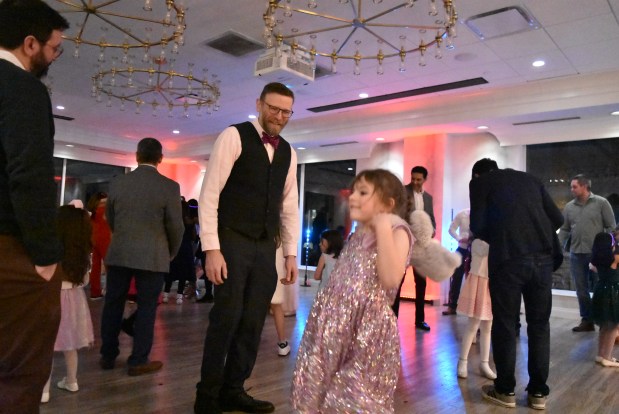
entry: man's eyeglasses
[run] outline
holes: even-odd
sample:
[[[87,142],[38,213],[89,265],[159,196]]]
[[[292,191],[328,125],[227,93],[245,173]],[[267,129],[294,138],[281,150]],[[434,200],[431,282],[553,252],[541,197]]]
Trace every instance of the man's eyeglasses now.
[[[278,115],[281,111],[282,117],[286,118],[290,118],[293,114],[294,112],[291,110],[282,109],[275,106],[273,106],[263,101],[263,102],[268,108],[270,114],[273,115]]]
[[[39,43],[43,45],[43,47],[46,47],[47,46],[51,48],[53,52],[53,60],[55,60],[57,59],[63,54],[64,50],[62,44],[60,44],[54,47],[50,46],[48,43],[44,43],[39,41]]]

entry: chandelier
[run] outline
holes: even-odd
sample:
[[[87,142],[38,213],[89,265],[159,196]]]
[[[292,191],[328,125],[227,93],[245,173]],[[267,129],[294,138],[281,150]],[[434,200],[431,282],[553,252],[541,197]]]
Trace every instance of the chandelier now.
[[[72,30],[64,34],[64,38],[75,43],[74,57],[78,58],[80,54],[80,48],[82,44],[99,47],[98,62],[104,62],[106,49],[111,48],[122,51],[122,63],[128,63],[130,50],[143,49],[143,62],[149,62],[152,58],[151,49],[155,47],[161,47],[158,53],[159,59],[165,59],[167,45],[172,45],[170,52],[176,54],[184,43],[185,17],[185,8],[177,4],[180,0],[55,0],[62,5],[58,9],[70,22]]]
[[[384,71],[383,62],[393,57],[399,57],[399,71],[405,72],[407,55],[418,54],[418,65],[426,66],[426,55],[432,51],[436,59],[442,59],[442,48],[452,49],[456,31],[457,13],[452,0],[409,0],[405,1],[371,0],[269,0],[263,19],[265,25],[263,35],[267,48],[275,48],[276,55],[288,54],[293,61],[302,57],[309,59],[314,70],[317,57],[325,57],[330,61],[332,73],[337,72],[337,60],[342,59],[354,61],[354,75],[360,75],[362,61],[375,61],[377,74],[382,75]]]
[[[159,108],[167,109],[168,117],[173,117],[179,107],[182,112],[182,117],[189,118],[191,110],[200,117],[205,111],[208,115],[219,109],[219,82],[216,75],[211,75],[211,81],[208,80],[208,69],[202,69],[202,76],[194,76],[194,63],[188,63],[188,70],[186,74],[174,70],[174,60],[154,58],[149,68],[133,67],[131,61],[127,68],[120,68],[116,66],[117,58],[112,58],[112,67],[108,71],[102,68],[92,78],[92,86],[91,95],[99,102],[107,101],[107,107],[113,107],[113,101],[120,101],[120,110],[124,111],[129,104],[134,105],[136,114],[141,114],[143,107],[150,107],[153,116],[158,116]]]

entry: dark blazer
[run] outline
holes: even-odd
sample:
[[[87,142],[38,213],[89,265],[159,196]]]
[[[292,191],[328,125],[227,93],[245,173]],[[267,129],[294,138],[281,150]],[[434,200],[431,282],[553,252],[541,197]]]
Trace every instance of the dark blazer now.
[[[34,264],[44,266],[58,262],[61,257],[61,245],[55,230],[55,221],[58,202],[57,187],[54,178],[53,149],[54,126],[50,100],[46,87],[32,74],[5,60],[0,58],[0,234],[13,236],[21,241]]]
[[[113,179],[110,185],[106,209],[106,216],[112,232],[112,238],[105,261],[106,265],[119,266],[156,272],[168,272],[171,260],[178,252],[184,232],[184,226],[182,218],[180,188],[178,183],[160,174],[154,166],[140,165],[136,170]]]
[[[563,222],[563,216],[539,180],[527,173],[510,169],[492,171],[472,180],[469,185],[470,191],[470,227],[475,237],[480,238],[490,244],[489,259],[489,270],[491,274],[506,260],[517,258],[536,253],[553,253],[553,241],[557,230]]]
[[[423,191],[422,195],[424,206],[424,210],[430,217],[434,230],[436,230],[436,223],[433,210],[433,198],[427,191]],[[411,183],[404,186],[406,190],[408,197],[412,204],[414,211],[414,203],[413,188]]]

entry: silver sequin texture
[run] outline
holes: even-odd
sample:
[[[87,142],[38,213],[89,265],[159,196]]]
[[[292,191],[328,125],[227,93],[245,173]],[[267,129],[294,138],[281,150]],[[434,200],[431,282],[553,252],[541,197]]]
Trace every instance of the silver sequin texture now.
[[[400,346],[396,318],[391,308],[397,289],[385,290],[379,283],[376,268],[376,243],[372,240],[373,234],[358,232],[352,236],[342,252],[333,270],[328,284],[317,294],[307,322],[297,359],[293,378],[291,404],[295,413],[394,413],[394,394],[400,370]],[[401,227],[411,234],[407,224],[398,217],[396,227]]]

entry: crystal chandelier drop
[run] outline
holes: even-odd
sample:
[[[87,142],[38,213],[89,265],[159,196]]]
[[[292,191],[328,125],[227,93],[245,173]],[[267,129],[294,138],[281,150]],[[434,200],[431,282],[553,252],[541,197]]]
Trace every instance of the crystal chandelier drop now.
[[[264,24],[263,36],[266,48],[275,48],[276,55],[288,53],[293,61],[303,53],[308,55],[315,70],[317,57],[325,57],[330,63],[332,72],[336,73],[338,60],[348,60],[354,63],[353,74],[360,75],[362,61],[375,61],[376,73],[381,76],[384,72],[383,62],[391,58],[399,58],[399,70],[405,72],[407,57],[414,54],[418,55],[418,65],[426,66],[426,55],[432,52],[437,60],[442,58],[443,48],[452,49],[456,32],[457,14],[453,0],[410,0],[404,1],[372,0],[269,0],[263,16]]]
[[[141,114],[144,107],[150,108],[152,115],[157,117],[161,108],[166,111],[169,117],[175,117],[175,112],[182,111],[182,117],[189,118],[193,112],[197,116],[219,110],[219,82],[216,75],[211,75],[211,81],[208,80],[208,70],[204,68],[200,77],[194,74],[194,64],[189,62],[187,74],[179,72],[174,69],[174,60],[168,60],[157,58],[153,59],[153,63],[147,68],[134,67],[130,62],[128,67],[119,68],[116,63],[117,59],[112,57],[112,68],[107,70],[102,68],[92,78],[92,86],[91,95],[99,102],[105,101],[107,107],[112,107],[114,102],[120,103],[120,110],[125,111],[127,105],[133,105],[136,114]]]
[[[71,27],[63,36],[75,44],[73,56],[79,58],[81,45],[98,47],[98,62],[106,61],[106,49],[122,50],[122,63],[128,63],[130,51],[142,50],[143,62],[149,62],[154,55],[162,59],[166,59],[166,51],[169,47],[168,53],[177,54],[180,46],[184,45],[185,17],[186,9],[176,0],[55,0],[59,4],[57,9],[70,23]]]

